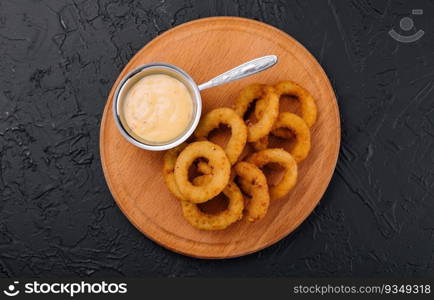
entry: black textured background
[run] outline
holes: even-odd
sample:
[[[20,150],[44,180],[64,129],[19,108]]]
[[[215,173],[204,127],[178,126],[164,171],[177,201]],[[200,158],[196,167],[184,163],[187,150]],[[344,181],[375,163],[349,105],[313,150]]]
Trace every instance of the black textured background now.
[[[331,1],[225,1],[23,0],[0,0],[0,276],[267,276],[333,276],[434,275],[434,1],[375,1],[369,0]],[[168,251],[150,241],[134,228],[120,212],[110,194],[102,174],[98,146],[99,124],[107,95],[118,74],[135,52],[160,33],[186,21],[213,15],[236,15],[260,20],[284,30],[305,45],[320,62],[329,76],[337,94],[342,118],[342,148],[335,175],[320,204],[306,222],[284,240],[258,253],[241,258],[221,261],[206,261],[189,258]],[[398,27],[400,18],[410,15],[411,8],[424,8],[424,16],[413,16],[416,27],[426,30],[425,37],[412,44],[401,44],[388,37],[387,30]]]

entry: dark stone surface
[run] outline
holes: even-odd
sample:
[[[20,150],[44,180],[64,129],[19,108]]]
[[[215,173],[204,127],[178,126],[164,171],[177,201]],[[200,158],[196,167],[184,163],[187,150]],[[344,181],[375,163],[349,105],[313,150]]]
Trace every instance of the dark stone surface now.
[[[382,1],[364,0],[342,1],[221,1],[31,0],[0,0],[0,276],[264,276],[347,276],[434,275],[434,16],[434,1]],[[291,235],[268,249],[242,258],[219,261],[204,261],[181,256],[166,250],[147,239],[130,224],[117,207],[106,186],[100,165],[98,144],[99,124],[107,95],[118,74],[134,53],[159,33],[190,20],[213,15],[234,15],[257,19],[273,25],[292,35],[308,48],[324,67],[337,93],[342,119],[342,148],[336,172],[325,195],[313,214]],[[410,15],[412,7],[424,9],[423,16],[413,16],[416,27],[426,30],[425,36],[413,44],[398,43],[386,33],[393,27],[398,28],[400,18]]]

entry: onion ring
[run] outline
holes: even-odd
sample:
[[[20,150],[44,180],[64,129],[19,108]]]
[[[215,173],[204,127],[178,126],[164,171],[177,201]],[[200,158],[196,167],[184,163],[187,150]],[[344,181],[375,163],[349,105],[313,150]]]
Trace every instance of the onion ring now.
[[[194,203],[202,203],[218,195],[225,187],[228,184],[230,175],[230,163],[223,149],[219,146],[208,141],[199,141],[188,145],[179,155],[176,161],[174,173],[175,180],[180,193],[184,198]],[[189,180],[189,168],[195,160],[202,157],[208,159],[208,163],[212,168],[212,180],[201,186],[194,186]]]
[[[242,89],[236,100],[235,111],[242,119],[249,108],[249,106],[255,99],[263,101],[264,105],[264,110],[257,122],[248,126],[248,142],[254,142],[269,134],[273,125],[277,118],[279,109],[279,98],[278,96],[272,87],[260,84],[253,84]]]
[[[293,137],[290,132],[280,128],[276,128],[271,130],[271,134],[275,136],[287,139],[289,139]],[[255,110],[255,114],[256,118],[260,118],[263,114],[266,108],[266,104],[264,100],[262,99],[261,99],[256,102]],[[256,142],[252,143],[256,151],[264,150],[268,145],[267,143],[267,139],[262,137],[262,141],[260,140]]]
[[[294,144],[292,148],[289,152],[293,157],[297,163],[298,163],[304,160],[310,152],[311,142],[310,130],[304,120],[295,114],[286,112],[280,114],[273,128],[278,129],[285,128],[289,129],[291,133],[293,133],[295,140]]]
[[[279,116],[273,127],[273,131],[279,129],[285,129],[289,130],[287,134],[286,131],[281,131],[287,136],[289,135],[290,139],[294,138],[295,140],[294,144],[289,152],[293,157],[297,163],[301,162],[306,158],[310,151],[311,145],[311,140],[310,131],[303,119],[295,114],[286,112],[284,112],[279,114]],[[253,143],[255,150],[260,151],[265,150],[268,146],[268,137],[262,139],[258,142]]]
[[[237,161],[245,146],[247,139],[247,128],[242,118],[233,110],[226,107],[215,109],[206,114],[201,120],[194,134],[199,140],[205,139],[212,130],[218,128],[220,124],[225,124],[229,126],[231,130],[231,136],[225,148],[226,155],[227,155],[231,164],[233,164]]]
[[[272,148],[258,152],[254,153],[245,160],[255,165],[260,168],[269,163],[276,163],[283,167],[285,170],[282,180],[276,185],[270,187],[270,194],[271,200],[274,200],[280,198],[288,193],[292,189],[295,184],[297,180],[297,176],[298,172],[297,164],[295,160],[291,154],[282,149]]]
[[[235,175],[239,176],[243,180],[247,186],[247,191],[251,196],[251,198],[247,208],[247,219],[250,223],[260,219],[264,217],[267,211],[269,206],[270,198],[267,182],[265,176],[261,170],[253,164],[244,161],[236,164],[234,168]]]
[[[308,91],[301,86],[296,83],[292,81],[286,80],[288,81],[283,81],[274,86],[275,88],[279,96],[279,97],[285,95],[291,96],[295,96],[299,100],[301,108],[301,117],[306,123],[309,128],[316,122],[317,116],[317,107],[314,99]]]
[[[231,182],[230,181],[223,191],[223,193],[229,200],[228,208],[217,214],[208,214],[201,211],[197,205],[189,201],[181,201],[181,204],[184,216],[191,225],[199,229],[208,230],[219,230],[227,228],[230,225],[241,219],[243,215],[244,203],[244,199],[242,193],[235,183]],[[194,178],[193,183],[199,186],[201,186],[212,180],[212,175],[202,175]]]
[[[314,99],[310,93],[305,89],[296,83],[288,80],[287,81],[283,81],[274,86],[274,88],[279,97],[279,99],[283,96],[292,96],[298,99],[300,103],[300,113],[302,118],[306,123],[309,128],[316,122],[317,116],[317,107]],[[257,101],[255,108],[255,114],[257,118],[261,118],[266,110],[266,103],[262,99]],[[283,131],[273,130],[273,134],[280,137],[287,138],[289,137],[281,132]]]

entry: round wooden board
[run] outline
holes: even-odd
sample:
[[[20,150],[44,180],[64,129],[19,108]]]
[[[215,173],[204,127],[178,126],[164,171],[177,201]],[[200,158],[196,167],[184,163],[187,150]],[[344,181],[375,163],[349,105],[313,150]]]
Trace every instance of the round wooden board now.
[[[262,249],[278,241],[290,233],[307,218],[322,197],[332,176],[338,156],[340,141],[340,123],[337,102],[328,78],[319,64],[305,48],[285,33],[271,26],[252,20],[233,17],[214,17],[193,21],[176,27],[162,34],[149,43],[135,55],[121,73],[110,93],[103,115],[100,134],[100,150],[103,169],[109,188],[119,207],[135,227],[151,239],[170,250],[187,255],[202,258],[227,258],[245,255]],[[221,231],[206,231],[195,229],[183,217],[179,201],[170,194],[163,180],[162,167],[163,152],[153,152],[142,150],[129,143],[120,135],[113,120],[112,99],[116,86],[126,73],[140,65],[152,62],[167,62],[180,67],[189,73],[197,83],[201,83],[246,61],[269,54],[276,54],[280,60],[274,67],[256,75],[202,92],[204,113],[221,106],[232,106],[234,99],[241,88],[253,82],[272,84],[288,79],[299,83],[312,93],[316,100],[318,108],[318,119],[312,130],[312,148],[309,157],[299,165],[299,179],[296,186],[286,197],[272,202],[265,218],[253,224],[242,220]]]

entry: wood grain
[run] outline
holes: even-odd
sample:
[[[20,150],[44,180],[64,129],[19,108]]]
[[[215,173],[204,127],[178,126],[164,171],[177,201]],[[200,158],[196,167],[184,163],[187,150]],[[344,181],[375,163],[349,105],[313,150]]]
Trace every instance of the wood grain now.
[[[100,134],[100,150],[103,169],[108,186],[119,207],[135,227],[151,239],[170,250],[187,255],[202,258],[225,258],[241,256],[260,250],[278,241],[290,233],[305,220],[317,204],[325,191],[335,168],[340,144],[340,122],[336,98],[326,74],[311,54],[295,40],[280,30],[260,22],[236,17],[213,17],[186,23],[167,31],[150,42],[135,55],[120,74],[110,93],[103,115]],[[199,84],[243,62],[267,54],[276,54],[279,58],[278,64],[269,70],[247,78],[202,92],[204,112],[222,106],[232,106],[234,98],[243,86],[255,82],[274,84],[281,80],[290,79],[300,84],[310,91],[316,99],[319,113],[317,122],[312,129],[312,148],[309,157],[299,165],[299,179],[296,186],[287,197],[272,202],[266,217],[253,225],[243,220],[222,231],[211,232],[194,229],[183,217],[178,200],[171,195],[164,184],[161,170],[163,153],[142,150],[130,144],[120,135],[113,120],[112,99],[115,88],[125,74],[140,65],[152,62],[166,62],[179,66],[190,74]]]

